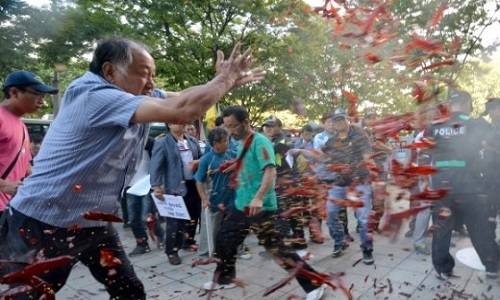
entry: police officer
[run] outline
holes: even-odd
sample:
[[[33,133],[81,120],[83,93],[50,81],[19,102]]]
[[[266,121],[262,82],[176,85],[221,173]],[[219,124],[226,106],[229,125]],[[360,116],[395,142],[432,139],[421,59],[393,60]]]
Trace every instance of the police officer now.
[[[431,154],[433,164],[439,171],[432,179],[432,188],[449,188],[450,190],[447,196],[436,203],[433,209],[433,222],[436,226],[432,242],[432,262],[439,279],[445,280],[452,276],[455,263],[449,252],[451,235],[457,221],[461,217],[469,232],[472,243],[482,262],[485,266],[489,277],[496,276],[498,261],[498,247],[486,229],[488,225],[489,205],[487,194],[482,190],[481,183],[484,182],[478,169],[481,164],[480,158],[481,138],[477,121],[470,119],[469,115],[472,110],[472,103],[470,95],[463,91],[451,91],[449,97],[451,118],[446,122],[432,126],[428,133],[437,143]]]

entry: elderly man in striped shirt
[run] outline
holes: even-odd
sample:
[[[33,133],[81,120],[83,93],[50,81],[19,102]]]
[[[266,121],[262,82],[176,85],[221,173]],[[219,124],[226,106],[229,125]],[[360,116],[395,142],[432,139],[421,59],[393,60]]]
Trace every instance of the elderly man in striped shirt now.
[[[227,61],[221,51],[217,53],[216,76],[208,83],[176,93],[165,93],[154,88],[155,64],[145,45],[123,38],[114,38],[100,42],[95,50],[88,72],[71,83],[64,94],[61,110],[49,130],[35,162],[32,175],[26,179],[11,202],[2,230],[0,253],[2,259],[13,261],[17,264],[3,264],[1,272],[15,271],[28,264],[41,259],[70,256],[71,260],[64,266],[56,265],[38,276],[51,289],[43,289],[44,294],[57,292],[64,284],[75,262],[80,261],[89,268],[94,277],[105,286],[112,299],[145,299],[144,289],[125,254],[116,232],[108,222],[118,210],[119,196],[133,174],[148,135],[147,122],[187,123],[197,119],[233,87],[262,79],[265,73],[259,69],[250,70],[251,60],[250,50],[240,54],[240,44],[236,45]],[[37,300],[41,293],[33,290],[29,296]]]

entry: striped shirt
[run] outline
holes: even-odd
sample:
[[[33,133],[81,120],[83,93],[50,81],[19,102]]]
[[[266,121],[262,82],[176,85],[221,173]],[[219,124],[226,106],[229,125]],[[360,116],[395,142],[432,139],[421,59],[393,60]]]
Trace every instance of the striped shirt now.
[[[143,124],[131,124],[131,119],[139,105],[143,102],[144,96],[136,96],[126,92],[95,74],[89,72],[72,82],[63,96],[61,110],[50,127],[44,139],[39,153],[35,159],[32,175],[27,178],[10,204],[13,208],[28,216],[53,226],[64,227],[78,226],[85,227],[104,226],[104,222],[89,221],[83,218],[82,214],[88,211],[96,211],[117,214],[119,206],[119,200],[122,190],[134,175],[136,166],[140,160],[148,134],[148,126]],[[164,96],[157,89],[154,96]]]

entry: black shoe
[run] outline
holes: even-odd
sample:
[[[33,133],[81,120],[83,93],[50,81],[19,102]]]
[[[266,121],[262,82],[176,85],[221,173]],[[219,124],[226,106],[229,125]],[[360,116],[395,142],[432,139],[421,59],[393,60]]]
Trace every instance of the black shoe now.
[[[414,231],[410,230],[406,232],[404,236],[406,237],[404,238],[411,238],[413,236],[413,232]]]
[[[349,243],[345,242],[344,241],[341,245],[337,246],[334,247],[334,251],[332,253],[332,257],[336,258],[337,257],[341,256],[345,250],[349,247]]]
[[[458,278],[459,276],[454,275],[453,272],[436,272],[436,278],[443,281],[447,281],[452,278]]]
[[[374,259],[372,254],[372,250],[364,250],[363,253],[363,259],[362,259],[364,264],[366,265],[370,265],[374,264]]]
[[[177,255],[179,254],[175,253],[173,254],[169,254],[168,256],[168,260],[171,265],[180,265],[182,263],[181,258]]]
[[[340,257],[342,254],[343,252],[344,254],[344,249],[341,248],[343,247],[339,248],[333,249],[332,256],[334,258]]]
[[[131,257],[135,256],[140,255],[151,252],[151,250],[148,244],[142,244],[144,245],[138,244],[129,254],[130,258]]]
[[[499,277],[499,273],[494,271],[486,270],[486,278],[491,279],[497,279]]]

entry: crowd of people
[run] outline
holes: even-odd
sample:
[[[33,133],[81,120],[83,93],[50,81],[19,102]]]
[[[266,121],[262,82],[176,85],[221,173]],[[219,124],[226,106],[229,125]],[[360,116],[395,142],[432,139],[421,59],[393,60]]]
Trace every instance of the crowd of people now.
[[[399,136],[379,134],[381,121],[372,113],[359,120],[340,108],[324,114],[321,126],[305,125],[297,138],[288,135],[281,120],[273,116],[253,127],[247,110],[239,105],[226,107],[204,141],[194,122],[232,88],[264,79],[264,71],[251,68],[251,51],[240,52],[239,43],[228,58],[218,51],[215,78],[207,83],[179,92],[166,92],[156,88],[153,80],[155,72],[154,60],[144,45],[124,38],[102,40],[96,48],[88,72],[71,83],[64,95],[61,109],[46,135],[36,157],[32,160],[29,135],[20,118],[41,108],[44,94],[58,93],[56,89],[42,83],[33,73],[18,70],[8,76],[3,87],[5,99],[0,105],[0,141],[4,150],[0,154],[0,241],[1,275],[13,274],[28,266],[52,259],[58,262],[29,278],[11,282],[13,298],[38,297],[45,293],[55,293],[63,286],[74,264],[79,261],[88,267],[95,278],[105,286],[112,299],[145,299],[144,287],[128,258],[150,252],[150,239],[163,249],[170,265],[182,264],[180,249],[197,253],[200,259],[217,263],[214,274],[202,288],[209,290],[236,288],[236,260],[252,258],[244,238],[255,233],[259,242],[281,267],[293,274],[309,299],[320,299],[331,276],[314,270],[307,262],[307,237],[312,243],[325,244],[325,236],[321,229],[324,221],[332,242],[332,260],[342,256],[355,239],[349,229],[348,210],[353,208],[364,264],[374,264],[374,239],[377,234],[399,234],[403,212],[412,212],[404,217],[412,220],[407,236],[413,238],[415,252],[430,256],[437,276],[444,280],[453,277],[454,259],[449,253],[452,230],[468,234],[489,278],[498,278],[500,255],[495,233],[500,203],[497,197],[496,174],[500,168],[496,155],[500,148],[497,127],[500,123],[500,98],[489,99],[484,114],[489,117],[471,118],[472,98],[466,91],[450,91],[446,106],[450,113],[447,118],[434,123],[436,110],[422,111]],[[162,200],[167,195],[181,196],[191,220],[160,216],[151,196]],[[111,222],[117,221],[121,198],[123,222],[131,227],[137,246],[127,255]],[[148,174],[152,195],[137,196],[126,190]],[[149,122],[166,122],[166,132],[156,137],[148,136]],[[28,290],[15,289],[20,285],[33,286]],[[431,242],[426,237],[432,228]]]

